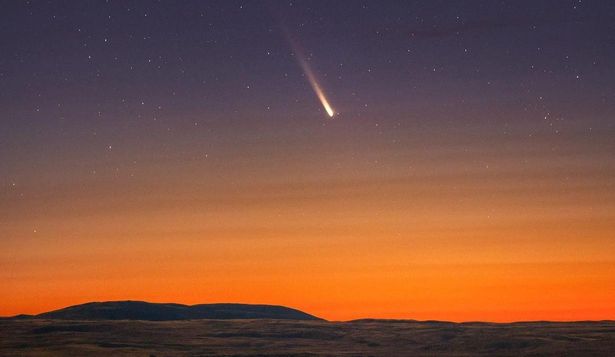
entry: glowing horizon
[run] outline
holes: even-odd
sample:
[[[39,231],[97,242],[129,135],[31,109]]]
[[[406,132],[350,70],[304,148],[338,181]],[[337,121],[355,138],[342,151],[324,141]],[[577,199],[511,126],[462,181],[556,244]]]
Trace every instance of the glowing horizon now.
[[[72,179],[59,182],[34,174],[38,165],[23,165],[24,178],[5,190],[5,218],[12,224],[2,226],[5,248],[0,253],[2,289],[0,315],[39,312],[92,300],[137,300],[186,303],[233,302],[276,304],[294,307],[329,320],[369,317],[488,321],[614,319],[615,273],[613,261],[613,191],[598,190],[611,179],[601,169],[606,157],[580,149],[588,158],[581,167],[561,167],[551,152],[525,138],[514,138],[526,142],[521,161],[508,154],[515,148],[486,144],[458,152],[456,142],[436,141],[424,133],[409,133],[424,150],[397,153],[386,174],[371,171],[371,166],[351,159],[358,153],[370,163],[385,156],[395,146],[386,143],[375,152],[373,147],[349,148],[324,133],[352,131],[356,142],[367,135],[370,125],[359,126],[355,121],[338,121],[334,130],[307,119],[301,133],[312,139],[302,142],[297,139],[272,155],[266,144],[238,156],[232,150],[197,160],[178,160],[162,165],[145,160],[156,141],[131,150],[136,156],[140,175],[120,177],[124,185],[118,186],[113,172],[83,175],[77,166],[63,171]],[[488,168],[475,164],[472,152],[486,152],[503,160]],[[133,159],[120,153],[112,157],[120,166],[120,173],[134,166]],[[414,167],[397,164],[410,158]],[[316,166],[305,164],[324,157]],[[280,141],[271,137],[270,146]],[[181,135],[190,137],[191,128]]]

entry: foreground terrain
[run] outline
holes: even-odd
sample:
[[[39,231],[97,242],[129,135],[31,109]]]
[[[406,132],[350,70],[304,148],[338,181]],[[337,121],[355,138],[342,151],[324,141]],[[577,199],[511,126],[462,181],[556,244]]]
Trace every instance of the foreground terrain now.
[[[344,355],[348,356],[451,355],[533,355],[600,356],[615,355],[615,322],[591,322],[557,323],[542,322],[505,324],[396,321],[365,320],[348,322],[273,320],[225,320],[151,321],[91,321],[28,319],[0,319],[0,356],[100,355],[175,356],[191,355],[242,356],[275,355],[290,356]]]

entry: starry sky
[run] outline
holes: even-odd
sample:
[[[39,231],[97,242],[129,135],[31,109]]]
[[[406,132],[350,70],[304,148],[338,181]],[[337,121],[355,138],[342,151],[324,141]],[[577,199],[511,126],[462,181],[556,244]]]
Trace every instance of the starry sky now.
[[[367,317],[496,321],[615,319],[615,82],[615,3],[607,0],[435,1],[4,1],[0,15],[0,315],[38,312],[88,301],[127,299],[184,303],[235,302],[279,304],[299,308],[331,320]],[[336,114],[330,118],[314,90],[315,82]]]

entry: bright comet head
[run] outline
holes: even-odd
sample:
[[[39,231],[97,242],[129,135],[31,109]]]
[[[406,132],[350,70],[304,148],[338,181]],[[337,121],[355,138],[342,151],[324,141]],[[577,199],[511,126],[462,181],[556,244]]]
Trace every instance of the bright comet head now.
[[[335,112],[330,105],[324,95],[323,96],[320,100],[325,110],[329,116],[329,117],[333,118]]]
[[[332,118],[334,116],[335,112],[330,108],[326,108],[328,115]]]

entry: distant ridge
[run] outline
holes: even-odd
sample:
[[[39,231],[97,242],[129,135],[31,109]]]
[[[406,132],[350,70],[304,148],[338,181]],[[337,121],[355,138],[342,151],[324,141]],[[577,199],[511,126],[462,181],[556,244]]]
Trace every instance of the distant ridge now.
[[[297,320],[323,320],[317,317],[293,308],[274,305],[263,305],[228,303],[189,305],[170,303],[153,303],[141,301],[111,301],[107,302],[89,302],[31,316],[19,316],[23,318],[58,319],[67,320],[137,320],[160,321],[202,319],[274,319]]]

